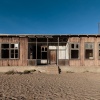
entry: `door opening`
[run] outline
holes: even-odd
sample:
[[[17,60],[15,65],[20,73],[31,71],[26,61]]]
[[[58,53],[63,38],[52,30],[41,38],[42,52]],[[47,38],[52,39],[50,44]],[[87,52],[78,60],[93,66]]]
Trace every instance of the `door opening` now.
[[[49,63],[52,64],[57,64],[57,50],[50,50],[49,53]]]

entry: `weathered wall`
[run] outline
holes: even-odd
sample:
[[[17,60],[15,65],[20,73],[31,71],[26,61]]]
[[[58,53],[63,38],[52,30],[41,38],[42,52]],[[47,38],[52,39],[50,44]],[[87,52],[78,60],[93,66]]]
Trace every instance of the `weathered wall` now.
[[[27,66],[27,59],[28,45],[28,39],[23,37],[18,38],[20,37],[0,37],[0,43],[19,43],[19,47],[20,45],[19,50],[19,59],[0,59],[0,66]]]
[[[81,60],[80,64],[83,66],[93,66],[97,65],[96,60],[98,60],[98,56],[96,56],[97,50],[98,52],[97,47],[97,41],[96,43],[97,39],[96,37],[82,37],[81,40],[81,46],[80,44],[81,49],[80,56],[81,56]],[[84,48],[85,42],[94,42],[94,59],[89,60],[91,59],[85,59],[85,46]],[[95,51],[96,51],[96,52],[95,53]]]
[[[74,60],[70,59],[69,61],[69,65],[72,66],[100,66],[100,60],[98,58],[98,44],[100,41],[100,37],[70,37],[69,40],[69,42],[73,42],[72,43],[76,42],[80,43],[80,55],[79,53],[80,57],[79,59],[72,59]],[[94,59],[85,59],[85,50],[84,45],[85,47],[85,42],[93,42],[94,44]]]
[[[69,59],[69,65],[72,66],[80,66],[80,61],[81,57],[80,59]],[[74,42],[78,43],[81,43],[81,38],[77,37],[69,37],[69,43],[76,43]],[[70,56],[70,51],[69,53]],[[70,48],[68,49],[70,50]],[[81,44],[80,45],[81,47]],[[81,55],[81,52],[80,53]]]
[[[76,43],[74,42],[80,43],[80,58],[78,59],[69,59],[70,52],[69,51],[69,47],[68,45],[64,46],[59,46],[59,49],[63,49],[66,48],[65,52],[63,51],[59,51],[59,64],[64,65],[62,64],[67,65],[65,64],[72,66],[100,66],[100,60],[98,58],[98,43],[100,43],[100,37],[69,37],[68,43]],[[0,59],[0,66],[27,66],[28,61],[27,60],[28,56],[27,58],[28,53],[27,55],[28,51],[28,38],[26,37],[19,37],[21,38],[17,37],[0,37],[0,43],[19,43],[20,48],[19,49],[19,55],[20,55],[19,59]],[[94,59],[85,59],[85,47],[84,49],[85,42],[94,42]],[[57,46],[49,46],[49,49],[57,49]],[[35,65],[35,60],[34,63]]]

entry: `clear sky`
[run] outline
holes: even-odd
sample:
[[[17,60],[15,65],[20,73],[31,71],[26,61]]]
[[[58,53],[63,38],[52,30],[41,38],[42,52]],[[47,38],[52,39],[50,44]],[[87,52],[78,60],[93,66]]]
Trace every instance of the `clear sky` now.
[[[98,24],[100,21],[100,0],[0,0],[0,33],[9,33],[7,34],[15,33],[13,34],[24,33],[29,34],[33,33],[38,34],[93,34],[98,33]]]

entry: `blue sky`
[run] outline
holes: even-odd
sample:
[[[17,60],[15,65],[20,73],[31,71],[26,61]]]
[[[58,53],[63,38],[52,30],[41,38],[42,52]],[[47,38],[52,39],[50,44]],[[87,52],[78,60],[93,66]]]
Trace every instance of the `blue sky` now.
[[[0,0],[0,33],[16,34],[20,33],[20,34],[24,33],[29,34],[33,33],[38,34],[93,34],[98,33],[98,24],[100,21],[100,0]]]

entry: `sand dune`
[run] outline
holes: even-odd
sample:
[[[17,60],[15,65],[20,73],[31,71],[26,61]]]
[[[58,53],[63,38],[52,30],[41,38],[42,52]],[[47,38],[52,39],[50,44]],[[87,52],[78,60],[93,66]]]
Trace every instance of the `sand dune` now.
[[[20,75],[18,74],[10,75],[0,74],[0,100],[99,100],[100,98],[100,74],[98,73],[68,73],[56,75],[45,74],[41,73],[35,73],[33,74],[24,74]]]

